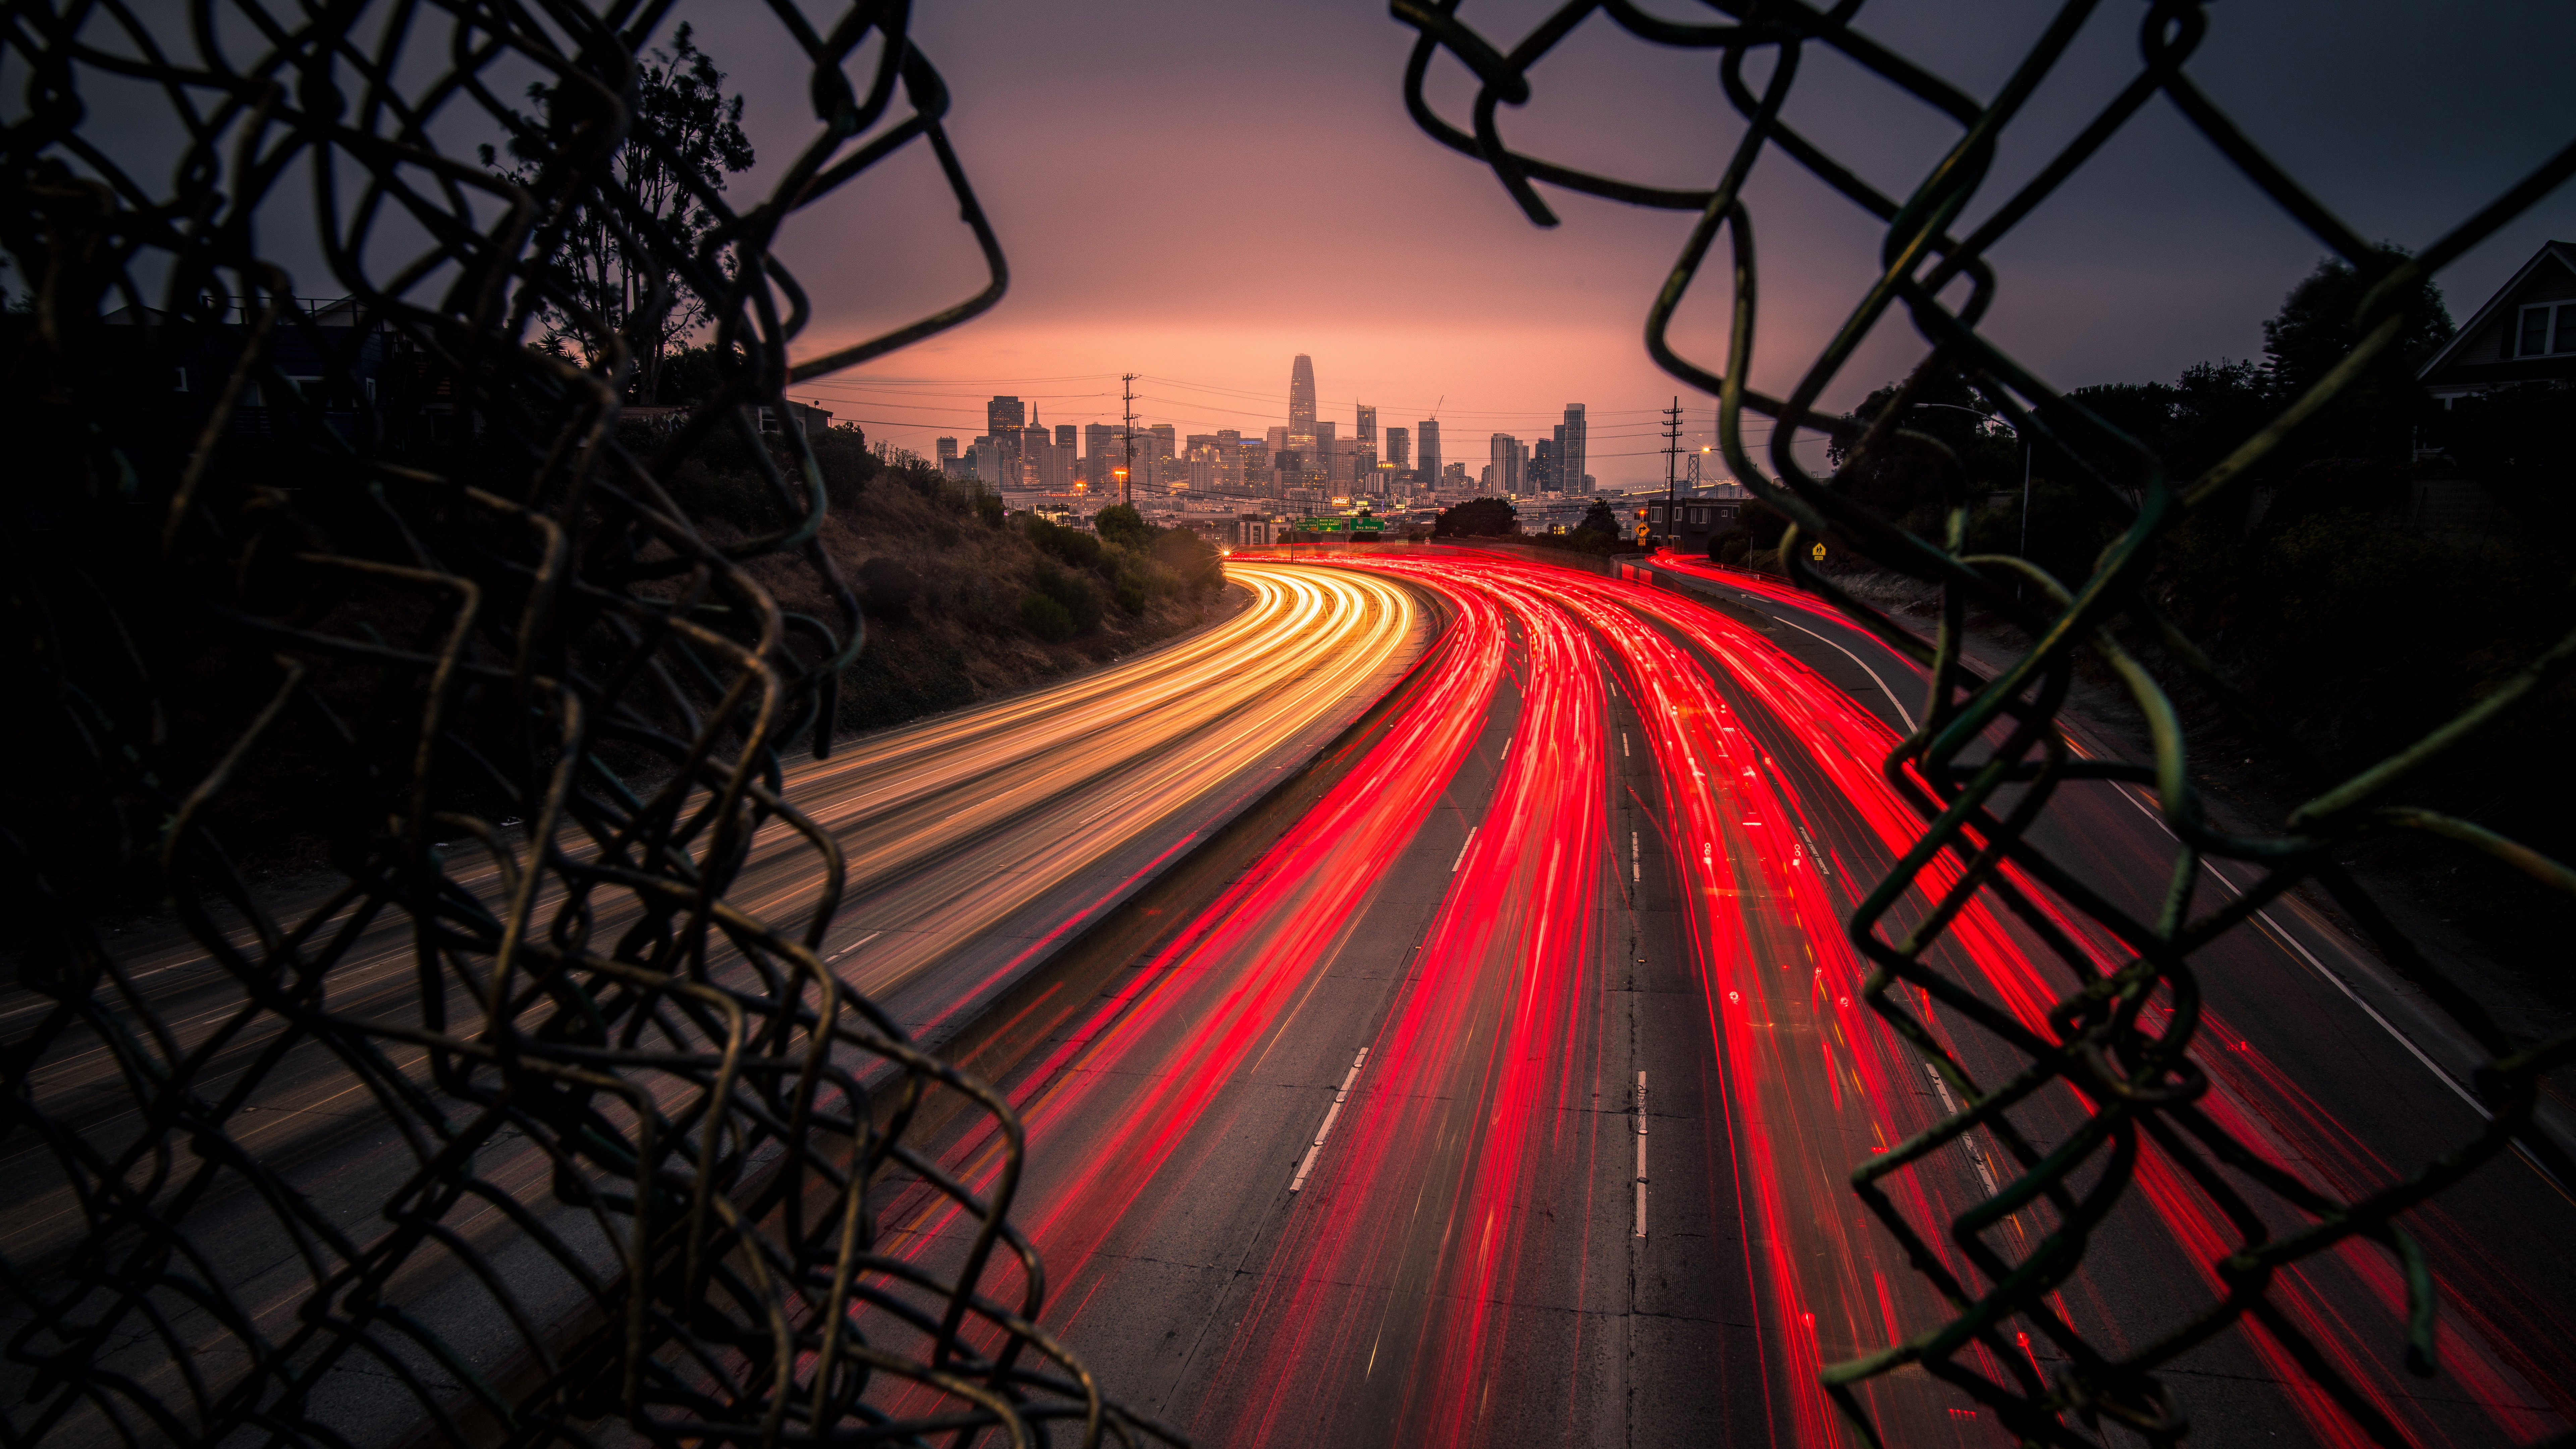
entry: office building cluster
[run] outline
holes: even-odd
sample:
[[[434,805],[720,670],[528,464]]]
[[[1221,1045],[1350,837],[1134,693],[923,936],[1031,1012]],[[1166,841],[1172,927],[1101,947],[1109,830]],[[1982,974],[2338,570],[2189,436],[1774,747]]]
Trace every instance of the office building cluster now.
[[[1045,423],[1019,397],[995,396],[986,405],[986,432],[969,440],[937,438],[936,463],[950,478],[979,483],[1004,495],[1014,506],[1080,519],[1124,498],[1146,512],[1207,523],[1210,534],[1245,543],[1288,516],[1368,505],[1383,515],[1430,508],[1486,493],[1537,498],[1591,494],[1584,404],[1569,404],[1549,437],[1527,445],[1505,433],[1492,434],[1487,461],[1478,468],[1445,453],[1438,418],[1381,428],[1376,405],[1355,403],[1347,420],[1323,415],[1311,357],[1299,354],[1292,363],[1285,422],[1252,434],[1236,428],[1182,435],[1171,423]]]
[[[1251,436],[1236,428],[1182,435],[1171,423],[1135,425],[1132,436],[1123,422],[1045,425],[1019,397],[996,396],[987,403],[986,432],[961,445],[955,436],[936,440],[936,462],[947,475],[1010,494],[1069,495],[1097,504],[1124,496],[1143,503],[1190,494],[1200,498],[1265,499],[1300,505],[1431,503],[1444,494],[1587,494],[1585,405],[1570,403],[1549,437],[1529,445],[1501,432],[1490,436],[1488,461],[1478,470],[1445,455],[1437,418],[1381,429],[1375,405],[1355,403],[1348,421],[1322,416],[1312,358],[1299,354],[1292,363],[1285,423]]]

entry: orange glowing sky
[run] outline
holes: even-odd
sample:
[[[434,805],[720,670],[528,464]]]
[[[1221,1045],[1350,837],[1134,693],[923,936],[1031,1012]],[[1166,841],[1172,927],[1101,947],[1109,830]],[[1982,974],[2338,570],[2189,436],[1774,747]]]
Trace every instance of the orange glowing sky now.
[[[1016,393],[1048,423],[1114,420],[1121,372],[1138,372],[1138,420],[1196,432],[1282,423],[1291,356],[1313,356],[1325,415],[1349,427],[1353,402],[1375,403],[1382,426],[1410,426],[1439,402],[1448,458],[1477,463],[1493,430],[1540,437],[1571,400],[1591,409],[1593,471],[1605,487],[1662,477],[1653,415],[1680,390],[1694,439],[1708,442],[1710,400],[1677,388],[1644,357],[1640,326],[1690,220],[1550,191],[1564,225],[1532,227],[1483,168],[1426,138],[1403,112],[1400,81],[1412,34],[1375,5],[1166,0],[1111,7],[993,1],[920,7],[913,35],[955,92],[950,132],[1011,260],[1010,293],[984,318],[863,368],[792,390],[906,448],[981,432],[984,397]],[[2468,0],[2436,31],[2376,24],[2355,4],[2216,8],[2194,76],[2361,233],[2421,247],[2576,133],[2576,94],[2558,82],[2576,30],[2565,9]],[[2323,253],[2158,101],[1992,256],[2004,280],[1985,330],[2057,387],[2165,377],[2208,357],[2259,355],[2261,321]],[[1738,131],[1709,57],[1649,47],[1594,14],[1533,75],[1534,101],[1502,122],[1513,143],[1568,163],[1676,186],[1713,181]],[[779,248],[817,305],[800,356],[871,334],[975,291],[981,266],[925,148],[919,147],[796,218]],[[1754,384],[1786,391],[1876,272],[1876,224],[1774,152],[1748,190],[1762,275]],[[1811,49],[1787,118],[1888,192],[1901,195],[1956,136],[1948,121],[1835,58]],[[2013,133],[1968,225],[2041,164],[2135,68],[2137,7],[2106,6]],[[2054,6],[1994,0],[1978,5],[1883,4],[1865,13],[1873,31],[1972,93],[1991,94]],[[749,125],[768,166],[811,132],[797,71],[776,55],[727,52],[724,4],[682,5],[705,45],[750,97]],[[2561,192],[2443,277],[2455,316],[2465,316],[2546,237],[2576,235],[2576,202]],[[1882,324],[1823,396],[1839,407],[1904,371],[1922,347],[1903,320]],[[1713,267],[1685,308],[1676,339],[1703,359],[1722,355],[1726,278]],[[1469,2],[1461,14],[1499,41],[1518,40],[1547,7]],[[1434,103],[1463,120],[1473,91],[1462,69],[1437,68]]]

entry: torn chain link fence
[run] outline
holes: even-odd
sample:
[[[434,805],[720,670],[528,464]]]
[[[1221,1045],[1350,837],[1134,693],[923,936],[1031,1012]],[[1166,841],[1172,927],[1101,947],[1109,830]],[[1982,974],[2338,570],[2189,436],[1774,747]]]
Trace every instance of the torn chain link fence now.
[[[1716,398],[1719,444],[1734,475],[1788,523],[1778,554],[1791,578],[1930,672],[1928,707],[1885,769],[1923,814],[1924,833],[1855,909],[1849,931],[1870,964],[1866,999],[1963,1103],[1945,1121],[1854,1170],[1854,1189],[1948,1306],[1947,1319],[1873,1354],[1823,1367],[1823,1383],[1855,1426],[1878,1439],[1861,1387],[1898,1371],[1927,1372],[1963,1391],[2026,1443],[2085,1444],[2104,1420],[2170,1443],[2189,1423],[2157,1370],[2240,1321],[2255,1319],[2361,1434],[2385,1445],[2408,1442],[2362,1386],[2273,1301],[2276,1276],[2354,1239],[2391,1258],[2404,1293],[2409,1368],[2432,1372],[2435,1283],[2399,1217],[2516,1147],[2562,1182],[2576,1182],[2576,1163],[2530,1126],[2543,1072],[2576,1056],[2576,1036],[2514,1040],[2336,864],[2335,850],[2374,831],[2424,831],[2564,891],[2576,886],[2568,867],[2472,822],[2392,802],[2392,791],[2576,668],[2576,636],[2539,651],[2466,713],[2380,763],[2336,781],[2315,767],[2164,613],[2148,586],[2159,545],[2229,494],[2293,428],[2354,384],[2400,333],[2409,294],[2576,173],[2571,144],[2412,257],[2371,246],[2257,147],[2184,71],[2210,29],[2200,4],[2159,0],[2140,15],[2138,67],[2064,146],[1960,235],[2003,136],[2099,7],[2079,0],[2055,13],[1991,99],[1974,98],[1853,25],[1861,6],[1710,1],[1722,23],[1668,20],[1624,0],[1575,0],[1508,45],[1478,32],[1448,3],[1393,0],[1392,15],[1418,32],[1403,86],[1409,112],[1435,140],[1488,166],[1533,223],[1556,223],[1539,184],[1699,218],[1647,317],[1647,350],[1668,373]],[[2198,476],[2174,476],[2154,453],[2035,376],[1979,330],[2001,282],[1988,254],[2158,98],[2367,287],[2349,353]],[[2194,956],[2303,883],[2320,887],[2487,1056],[2474,1074],[2482,1128],[2365,1196],[2337,1198],[2203,1111]],[[1708,52],[1742,129],[1713,186],[1678,190],[1580,170],[1511,148],[1498,118],[1535,95],[1533,69],[1581,24],[1608,22],[1646,43]],[[2057,449],[2122,523],[2087,577],[2061,581],[2024,556],[1968,553],[1966,473],[1938,439],[1903,427],[1913,403],[1950,378],[1973,384],[2016,433]],[[1747,185],[1761,164],[1799,167],[1881,227],[1880,270],[1786,397],[1750,388],[1759,282]],[[2205,1267],[2220,1290],[2194,1312],[2116,1347],[2076,1329],[2052,1300],[2151,1152],[2177,1167],[2231,1239]],[[1945,116],[1957,137],[1907,195],[1891,195],[1783,118],[1803,64],[1818,53]],[[2124,909],[2030,839],[2066,785],[2090,779],[2152,789],[2180,848],[2164,911],[2149,917]],[[2213,824],[2195,782],[2176,688],[2213,700],[2321,783],[2273,834],[2234,835]],[[2064,969],[2064,995],[2036,1026],[1964,989],[1929,957],[1979,892],[2027,927]],[[1829,437],[1846,473],[1899,454],[1936,460],[1944,536],[1926,538],[1800,463],[1794,442]],[[1933,1151],[1976,1132],[2001,1146],[1999,1195],[1940,1223],[1909,1214],[1895,1180]],[[1940,586],[1942,626],[1929,645],[1809,563],[1803,541],[1831,538],[1882,566]],[[2116,680],[2152,738],[2152,759],[2100,759],[2071,748],[2059,716],[2084,657]],[[1901,319],[1929,348],[1874,421],[1816,411],[1868,335]],[[1669,324],[1721,237],[1732,298],[1723,360],[1695,361],[1669,340]],[[1977,1081],[1928,1024],[1934,1000],[2020,1059],[2006,1080]],[[1973,606],[2037,641],[1989,678],[1962,662],[1961,631]],[[2013,1108],[2052,1088],[2070,1089],[2086,1118],[2072,1140],[2044,1148],[2016,1127]],[[1475,96],[1465,126],[1441,116],[1425,92],[1431,65],[1445,53],[1471,73]],[[2042,1206],[2051,1231],[2017,1257],[1990,1234],[2006,1211]],[[2214,860],[2252,868],[2232,899],[2194,915],[2194,883]],[[2530,525],[2564,538],[2569,521],[2526,497]],[[1746,413],[1773,420],[1766,458],[1747,449]],[[2060,1365],[2042,1376],[2032,1338]],[[2155,641],[2152,661],[2122,636]]]
[[[843,881],[836,841],[784,796],[785,758],[830,747],[838,684],[865,641],[858,602],[818,542],[826,486],[788,385],[870,359],[977,315],[1003,293],[1004,258],[943,127],[949,96],[895,4],[742,6],[713,48],[726,63],[802,82],[785,93],[792,143],[740,206],[644,98],[673,71],[669,5],[35,3],[0,14],[0,73],[24,91],[5,126],[6,588],[9,782],[0,789],[0,879],[16,970],[1,999],[0,1436],[11,1443],[354,1444],[1129,1442],[1168,1435],[1121,1411],[1043,1328],[1044,1273],[1010,1219],[1022,1138],[1005,1099],[926,1053],[818,959]],[[824,204],[901,154],[943,177],[987,275],[974,294],[891,331],[790,362],[812,306],[777,248]],[[718,375],[702,403],[626,415],[639,367],[671,344],[675,317],[700,324]],[[964,1114],[995,1144],[995,1172],[963,1184],[927,1156],[918,1123]],[[148,970],[121,955],[106,922],[165,900],[188,943]],[[326,885],[298,891],[253,878],[242,841],[303,840]],[[787,903],[748,900],[740,884],[756,857],[814,884]],[[879,1218],[901,1206],[950,1224],[935,1244],[889,1244]],[[694,457],[719,447],[751,484],[718,500]]]

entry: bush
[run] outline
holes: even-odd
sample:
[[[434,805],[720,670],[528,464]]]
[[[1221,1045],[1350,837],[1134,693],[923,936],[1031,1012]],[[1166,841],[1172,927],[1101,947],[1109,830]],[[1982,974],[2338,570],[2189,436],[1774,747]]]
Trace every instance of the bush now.
[[[1062,643],[1073,638],[1078,631],[1073,616],[1062,604],[1044,594],[1032,591],[1023,595],[1018,609],[1020,624],[1045,643]]]
[[[1468,536],[1513,537],[1518,531],[1516,508],[1506,499],[1485,497],[1463,502],[1441,510],[1437,516],[1433,529],[1435,536]]]
[[[838,509],[854,506],[868,484],[885,468],[867,449],[863,431],[854,425],[839,425],[827,429],[809,444],[830,505]]]
[[[975,696],[962,653],[911,633],[873,634],[857,660],[844,671],[838,723],[847,728],[878,728],[972,704]]]
[[[1122,611],[1130,616],[1141,615],[1148,601],[1148,587],[1145,579],[1132,572],[1121,572],[1113,587],[1113,600]]]
[[[1069,565],[1080,568],[1097,568],[1103,560],[1102,539],[1081,530],[1057,525],[1041,517],[1030,515],[1025,524],[1026,537],[1042,551]]]
[[[1100,540],[1140,550],[1152,545],[1156,531],[1144,522],[1139,512],[1130,505],[1118,504],[1103,509],[1094,517],[1094,527]]]
[[[890,620],[907,618],[921,594],[921,579],[910,565],[892,557],[880,556],[867,559],[858,570],[868,612]]]
[[[1561,534],[1542,534],[1529,536],[1527,541],[1537,546],[1595,557],[1603,557],[1622,550],[1624,546],[1616,535],[1583,527]]]
[[[1153,540],[1152,553],[1155,561],[1173,577],[1178,587],[1193,593],[1209,593],[1223,586],[1224,580],[1222,561],[1216,549],[1192,529],[1176,527],[1164,530]]]
[[[1036,578],[1037,590],[1063,608],[1079,632],[1086,632],[1098,626],[1104,611],[1104,605],[1099,589],[1086,576],[1068,572],[1042,560]]]
[[[998,495],[988,494],[979,490],[973,495],[972,509],[977,519],[987,527],[998,528],[1004,524],[1007,510]]]

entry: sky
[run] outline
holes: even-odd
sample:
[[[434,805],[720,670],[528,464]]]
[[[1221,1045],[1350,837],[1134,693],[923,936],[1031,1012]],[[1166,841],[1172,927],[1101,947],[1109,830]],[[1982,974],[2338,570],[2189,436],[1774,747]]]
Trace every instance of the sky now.
[[[1490,432],[1536,440],[1576,401],[1591,417],[1591,471],[1607,486],[1661,479],[1659,411],[1679,396],[1690,443],[1712,442],[1712,401],[1663,375],[1645,355],[1641,324],[1694,219],[1541,187],[1561,224],[1532,226],[1482,164],[1433,142],[1404,112],[1401,77],[1415,35],[1374,0],[923,0],[911,34],[953,92],[948,132],[1008,254],[1012,283],[998,306],[959,329],[791,392],[915,452],[982,432],[986,397],[1016,394],[1046,423],[1114,421],[1132,372],[1139,423],[1253,433],[1284,422],[1291,359],[1312,356],[1325,417],[1348,429],[1359,402],[1391,427],[1439,417],[1449,459],[1480,462]],[[2563,83],[2576,7],[2524,0],[2455,0],[2436,8],[2368,0],[2222,0],[2188,73],[2273,156],[2363,236],[2421,249],[2576,136],[2576,88]],[[2169,378],[2196,361],[2259,356],[2262,322],[2325,252],[2159,97],[1990,254],[2001,280],[1983,331],[2054,387]],[[1711,54],[1652,46],[1594,13],[1533,69],[1529,104],[1500,110],[1502,133],[1521,151],[1643,182],[1711,185],[1742,133]],[[925,145],[916,144],[792,218],[777,248],[815,307],[791,354],[815,357],[974,294],[982,262]],[[1754,386],[1792,389],[1877,275],[1880,225],[1773,148],[1746,189],[1759,272]],[[1834,53],[1809,46],[1784,116],[1886,194],[1904,196],[1957,138],[1953,122]],[[730,184],[740,206],[764,195],[816,132],[804,59],[761,0],[678,0],[665,25],[689,24],[741,94],[759,165]],[[2104,0],[2008,134],[1957,232],[1973,227],[2058,150],[2138,69],[2142,3]],[[1860,29],[1973,96],[1992,96],[2057,10],[2038,0],[1875,0]],[[149,179],[178,153],[158,95],[100,72],[84,79],[85,135]],[[2469,252],[2439,280],[2463,320],[2548,238],[2576,238],[2576,188],[2563,189]],[[310,187],[292,177],[262,206],[263,241],[310,295],[338,295],[311,241]],[[1820,395],[1837,410],[1907,372],[1925,345],[1901,314],[1881,322]],[[1682,305],[1672,337],[1693,358],[1720,359],[1733,298],[1720,254]],[[1460,17],[1506,49],[1550,13],[1537,0],[1463,0]],[[1461,124],[1472,113],[1473,79],[1445,56],[1432,69],[1431,104]],[[466,157],[491,123],[461,104],[437,124],[443,146]],[[0,56],[0,118],[24,115],[24,67]],[[186,33],[180,0],[136,0],[154,35]],[[1646,0],[1665,15],[1706,17],[1686,0]],[[786,0],[829,24],[838,0]],[[497,69],[485,79],[506,98],[526,83]],[[445,65],[435,42],[418,50],[423,76]],[[864,79],[874,42],[849,67]]]
[[[927,453],[933,436],[977,434],[986,396],[1018,394],[1048,423],[1115,420],[1122,373],[1137,372],[1138,418],[1194,432],[1281,424],[1292,356],[1312,355],[1326,418],[1374,403],[1383,427],[1439,415],[1450,458],[1481,459],[1489,432],[1542,437],[1568,401],[1590,408],[1594,473],[1606,485],[1661,477],[1656,413],[1679,392],[1690,432],[1706,442],[1711,400],[1673,383],[1644,354],[1642,320],[1693,219],[1546,189],[1561,225],[1533,227],[1483,166],[1432,141],[1404,113],[1401,79],[1413,34],[1375,4],[1184,0],[1097,6],[970,0],[918,8],[913,37],[952,88],[951,136],[1011,259],[1012,285],[996,309],[950,333],[800,390],[883,439]],[[2463,0],[2439,8],[2275,0],[2216,6],[2189,73],[2263,146],[2363,235],[2420,249],[2576,135],[2576,90],[2562,83],[2576,9]],[[1985,331],[2056,387],[2168,378],[2198,360],[2260,355],[2262,321],[2325,253],[2159,98],[1992,255],[2002,281]],[[1741,130],[1709,56],[1650,46],[1595,13],[1533,70],[1531,103],[1502,111],[1503,133],[1519,150],[1648,182],[1701,187],[1715,180]],[[856,339],[975,291],[981,265],[924,147],[800,215],[780,250],[817,302],[801,356]],[[1772,151],[1748,191],[1760,275],[1754,385],[1791,388],[1876,274],[1878,223]],[[1884,191],[1902,197],[1957,136],[1952,122],[1848,62],[1811,46],[1785,117]],[[2138,67],[2140,4],[2103,4],[2010,135],[1965,222],[1972,226],[2071,136]],[[1872,4],[1861,27],[1973,95],[1992,95],[2056,9],[2041,3]],[[746,91],[754,142],[783,157],[811,131],[800,79],[701,17],[699,37]],[[2547,238],[2576,236],[2576,188],[2551,196],[2440,279],[2463,319]],[[1924,344],[1902,317],[1881,324],[1823,396],[1843,408],[1909,368]],[[1731,296],[1713,265],[1683,308],[1674,337],[1694,357],[1721,357]],[[1466,0],[1460,15],[1504,47],[1526,35],[1550,7]],[[1444,116],[1467,119],[1474,85],[1444,57],[1430,92]]]

